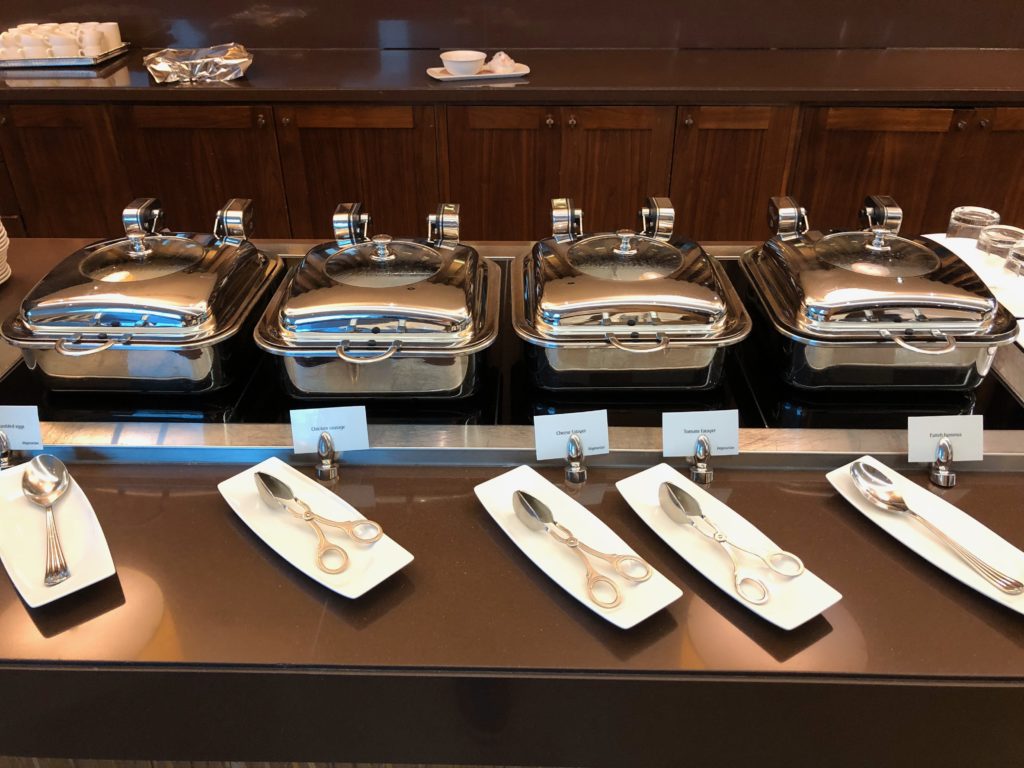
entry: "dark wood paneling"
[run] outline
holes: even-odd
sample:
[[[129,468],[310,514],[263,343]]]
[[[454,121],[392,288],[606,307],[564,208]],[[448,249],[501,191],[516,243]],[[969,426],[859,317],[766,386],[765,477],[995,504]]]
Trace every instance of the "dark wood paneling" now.
[[[946,143],[954,111],[946,109],[896,109],[818,108],[805,111],[796,167],[789,192],[808,208],[813,227],[826,229],[859,227],[858,213],[867,194],[886,194],[894,197],[904,211],[904,232],[920,233],[924,226],[932,189],[940,172],[950,172]]]
[[[218,208],[229,199],[237,197],[254,199],[256,208],[256,235],[264,237],[289,237],[290,229],[272,111],[268,106],[135,106],[113,107],[121,152],[133,197],[159,197],[164,205],[167,225],[175,230],[209,232]]]
[[[426,231],[426,216],[433,211],[440,200],[437,141],[433,107],[388,107],[368,109],[364,107],[289,106],[274,109],[293,233],[296,237],[327,237],[331,231],[331,215],[339,202],[361,202],[373,218],[372,231],[400,236],[423,236]]]
[[[124,169],[120,161],[111,124],[105,107],[92,105],[23,105],[7,105],[0,114],[6,119],[0,121],[0,142],[16,192],[27,231],[30,236],[75,236],[98,237],[123,232],[120,223],[121,209],[132,198]]]
[[[27,232],[20,216],[16,215],[0,215],[0,220],[9,237],[27,237]]]
[[[544,107],[452,107],[447,109],[447,148],[450,198],[462,204],[462,236],[467,239],[508,240],[535,240],[550,235],[550,200],[559,194],[559,170],[561,139],[558,110]]]
[[[676,208],[676,232],[701,240],[762,239],[767,236],[766,213],[769,197],[783,193],[789,160],[795,138],[797,109],[787,107],[686,107],[680,109],[676,134],[671,192]]]
[[[637,227],[639,206],[647,196],[668,196],[675,115],[675,107],[576,107],[562,109],[562,138],[560,194],[574,199],[584,213],[584,230],[594,232]]]
[[[930,231],[945,231],[951,209],[960,205],[978,205],[998,210],[1004,223],[1024,226],[1024,147],[1024,109],[1014,108],[959,110],[945,152],[942,175],[934,186],[930,201],[926,229]]]

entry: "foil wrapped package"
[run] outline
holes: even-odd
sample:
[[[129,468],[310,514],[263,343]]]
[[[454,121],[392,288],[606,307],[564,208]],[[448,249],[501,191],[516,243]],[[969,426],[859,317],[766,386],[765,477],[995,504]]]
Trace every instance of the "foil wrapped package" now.
[[[211,47],[192,49],[181,49],[167,48],[145,56],[144,62],[148,70],[157,83],[190,82],[224,82],[242,77],[252,63],[253,55],[243,46],[235,42]]]

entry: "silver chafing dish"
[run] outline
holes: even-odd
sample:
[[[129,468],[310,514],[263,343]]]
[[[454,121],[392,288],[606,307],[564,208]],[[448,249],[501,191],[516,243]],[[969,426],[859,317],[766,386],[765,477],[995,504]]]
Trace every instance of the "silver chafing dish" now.
[[[227,385],[243,359],[252,357],[248,331],[252,318],[281,268],[280,260],[262,253],[247,239],[252,228],[253,210],[251,200],[231,199],[217,214],[213,234],[162,232],[163,211],[159,200],[146,198],[133,201],[122,213],[126,237],[89,244],[62,261],[32,289],[17,312],[3,323],[0,333],[7,342],[20,348],[25,362],[52,390],[192,393],[211,391]]]
[[[535,244],[530,254],[517,258],[512,279],[512,320],[516,333],[528,343],[537,385],[551,390],[587,390],[597,388],[707,389],[717,385],[727,348],[748,336],[751,322],[723,268],[694,242],[673,239],[674,211],[668,198],[649,198],[640,212],[641,231],[621,230],[615,233],[582,235],[582,213],[567,197],[552,201],[553,236]]]
[[[825,234],[810,230],[806,212],[792,197],[772,198],[768,217],[777,234],[760,248],[744,253],[740,263],[757,302],[768,321],[787,383],[803,388],[972,389],[978,386],[991,367],[998,346],[1011,343],[1017,335],[1017,321],[999,304],[979,277],[960,258],[940,245],[899,235],[903,211],[887,196],[869,196],[860,214],[866,230]]]
[[[385,234],[368,237],[369,215],[362,213],[360,203],[339,204],[333,219],[335,240],[313,247],[283,282],[254,331],[257,345],[280,359],[290,391],[297,397],[353,396],[368,397],[408,396],[453,398],[471,394],[476,382],[477,355],[494,341],[498,328],[501,277],[496,265],[483,261],[474,249],[459,243],[459,205],[443,204],[428,219],[428,239],[397,239]]]

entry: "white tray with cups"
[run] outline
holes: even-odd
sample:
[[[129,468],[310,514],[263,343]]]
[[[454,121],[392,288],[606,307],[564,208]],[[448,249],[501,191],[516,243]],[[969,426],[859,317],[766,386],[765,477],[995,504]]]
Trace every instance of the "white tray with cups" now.
[[[115,22],[86,22],[43,23],[24,23],[0,33],[0,68],[52,67],[93,65],[101,63],[121,54],[129,48],[129,44],[122,40],[119,25]]]
[[[521,77],[530,73],[530,68],[524,64],[515,61],[504,51],[497,52],[489,61],[485,52],[468,50],[445,51],[439,55],[444,66],[427,68],[426,72],[431,78],[441,81],[458,81]]]

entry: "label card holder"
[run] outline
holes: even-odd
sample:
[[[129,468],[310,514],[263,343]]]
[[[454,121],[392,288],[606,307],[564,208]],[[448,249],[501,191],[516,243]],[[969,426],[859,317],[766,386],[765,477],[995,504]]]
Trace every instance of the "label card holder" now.
[[[983,415],[954,415],[948,416],[908,417],[908,462],[931,462],[935,460],[938,443],[943,437],[948,438],[952,445],[954,462],[965,461],[981,461],[984,454]]]
[[[39,416],[37,406],[0,406],[0,430],[5,432],[12,450],[42,450],[43,446]]]
[[[712,455],[735,455],[739,453],[739,439],[738,410],[723,410],[662,413],[662,426],[663,455],[667,457],[686,457],[694,455],[696,441],[700,435],[704,435],[709,439]]]
[[[290,411],[293,446],[295,454],[305,454],[316,453],[321,432],[329,432],[334,442],[335,449],[340,452],[363,450],[369,449],[368,431],[365,405],[311,409],[298,409]]]
[[[536,456],[538,461],[561,458],[565,458],[568,440],[572,433],[578,433],[583,443],[585,456],[604,454],[609,453],[608,423],[606,410],[591,411],[534,416],[534,425]]]

